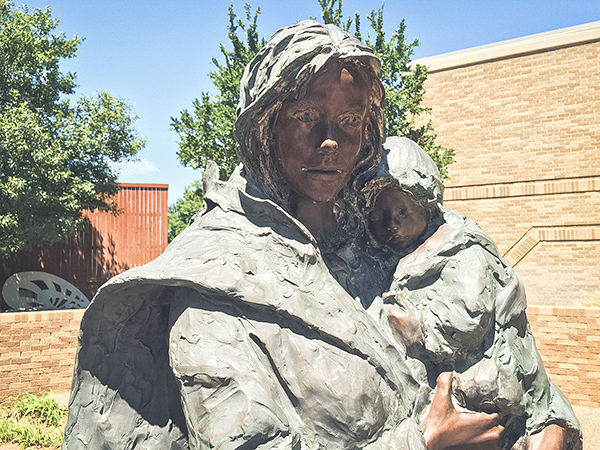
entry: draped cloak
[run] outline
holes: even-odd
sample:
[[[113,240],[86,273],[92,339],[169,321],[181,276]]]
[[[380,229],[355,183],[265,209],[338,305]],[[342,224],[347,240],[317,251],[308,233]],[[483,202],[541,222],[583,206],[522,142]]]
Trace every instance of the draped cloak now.
[[[115,277],[100,289],[83,317],[64,448],[73,449],[286,448],[308,449],[387,448],[426,449],[419,427],[420,415],[431,397],[420,366],[403,355],[358,302],[341,288],[327,270],[316,243],[304,226],[271,201],[249,195],[244,178],[239,175],[227,183],[214,180],[206,187],[205,208],[158,259]]]

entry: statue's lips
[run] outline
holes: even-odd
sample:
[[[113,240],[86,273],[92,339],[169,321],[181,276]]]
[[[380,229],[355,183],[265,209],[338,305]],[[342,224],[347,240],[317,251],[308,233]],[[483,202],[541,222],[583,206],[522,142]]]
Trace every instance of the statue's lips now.
[[[393,235],[389,237],[387,241],[388,244],[394,244],[403,243],[407,241],[408,239],[405,237],[403,236]]]
[[[339,169],[321,168],[310,168],[302,167],[301,170],[304,173],[316,178],[329,179],[333,178],[337,178],[343,174],[343,171]]]
[[[413,241],[411,238],[406,236],[393,235],[387,240],[386,244],[395,247],[399,246],[404,248],[405,247],[409,247],[407,246],[412,245]]]

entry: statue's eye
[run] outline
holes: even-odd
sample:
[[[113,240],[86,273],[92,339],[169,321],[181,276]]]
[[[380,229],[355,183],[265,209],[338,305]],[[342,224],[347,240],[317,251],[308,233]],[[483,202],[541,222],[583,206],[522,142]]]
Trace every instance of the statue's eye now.
[[[338,120],[341,126],[349,128],[356,128],[362,125],[363,119],[361,115],[356,113],[345,113],[340,116]]]
[[[307,109],[301,109],[290,112],[290,117],[301,122],[305,123],[309,123],[317,121],[319,116],[317,111],[311,108]]]
[[[383,217],[384,215],[382,211],[378,209],[374,209],[376,210],[372,210],[369,214],[368,219],[370,222],[378,222],[383,220]]]

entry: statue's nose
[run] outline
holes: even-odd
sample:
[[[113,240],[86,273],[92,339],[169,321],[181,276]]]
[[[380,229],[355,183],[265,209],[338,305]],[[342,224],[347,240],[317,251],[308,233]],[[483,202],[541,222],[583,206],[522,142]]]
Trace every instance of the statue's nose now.
[[[386,228],[390,231],[396,232],[401,226],[402,219],[400,214],[396,212],[394,212],[390,214],[389,215],[386,222]]]
[[[324,140],[322,142],[318,150],[321,154],[327,154],[335,152],[338,150],[338,144],[337,140],[333,137],[333,131],[331,125],[327,125],[325,132]]]
[[[338,148],[338,142],[332,139],[328,138],[321,143],[319,150],[320,153],[325,153],[325,154],[329,153],[336,152]]]

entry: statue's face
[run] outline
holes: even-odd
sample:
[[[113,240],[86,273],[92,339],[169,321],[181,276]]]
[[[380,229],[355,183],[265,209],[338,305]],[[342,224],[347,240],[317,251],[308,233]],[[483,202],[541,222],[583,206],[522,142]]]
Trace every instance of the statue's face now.
[[[383,191],[378,195],[373,208],[368,217],[370,230],[377,241],[398,251],[402,251],[415,244],[426,230],[428,217],[427,211],[419,204],[408,193],[396,188],[391,188]]]
[[[277,162],[284,178],[297,195],[316,202],[328,202],[335,198],[349,180],[361,147],[366,122],[368,99],[368,90],[364,83],[345,69],[341,69],[336,66],[326,66],[309,82],[305,95],[298,99],[284,103],[275,121],[273,133]]]

